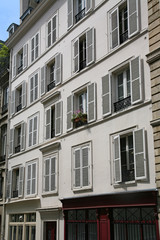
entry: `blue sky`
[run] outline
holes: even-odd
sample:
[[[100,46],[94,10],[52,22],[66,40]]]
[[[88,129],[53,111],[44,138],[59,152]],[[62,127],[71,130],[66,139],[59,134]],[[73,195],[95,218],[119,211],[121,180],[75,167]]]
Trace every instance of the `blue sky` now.
[[[20,0],[0,0],[0,40],[6,41],[8,37],[8,33],[7,30],[10,25],[10,24],[15,23],[19,25],[20,21],[19,19],[20,17]]]

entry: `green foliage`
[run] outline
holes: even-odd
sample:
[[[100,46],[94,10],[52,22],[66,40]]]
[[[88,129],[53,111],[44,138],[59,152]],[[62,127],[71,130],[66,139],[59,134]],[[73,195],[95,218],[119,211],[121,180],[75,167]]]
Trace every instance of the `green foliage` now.
[[[9,65],[9,50],[7,46],[5,44],[1,43],[0,44],[0,74],[4,74],[2,73],[6,70],[4,69],[7,69]]]

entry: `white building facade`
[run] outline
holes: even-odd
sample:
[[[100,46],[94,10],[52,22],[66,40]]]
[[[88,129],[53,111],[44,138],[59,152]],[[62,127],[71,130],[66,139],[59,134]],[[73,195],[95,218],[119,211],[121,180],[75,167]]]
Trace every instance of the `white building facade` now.
[[[80,239],[118,240],[129,239],[159,239],[157,220],[157,194],[155,180],[154,153],[152,128],[150,122],[152,118],[151,101],[150,72],[146,59],[146,55],[149,51],[148,37],[147,2],[135,0],[119,1],[93,0],[63,0],[55,1],[47,0],[40,2],[34,10],[23,21],[15,33],[8,39],[7,44],[11,50],[10,99],[10,111],[9,126],[10,130],[6,211],[6,239],[38,240],[43,239],[75,240]]]

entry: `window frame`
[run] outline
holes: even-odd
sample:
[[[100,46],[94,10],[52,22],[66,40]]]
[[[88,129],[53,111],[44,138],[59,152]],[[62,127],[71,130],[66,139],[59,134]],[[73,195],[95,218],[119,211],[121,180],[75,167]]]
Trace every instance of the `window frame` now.
[[[30,43],[30,62],[33,63],[40,55],[40,33],[39,31],[31,38]],[[37,38],[38,40],[38,45],[36,42]],[[37,50],[37,54],[36,52]]]
[[[38,191],[38,159],[33,160],[28,162],[26,162],[25,167],[25,195],[26,199],[28,197],[33,197],[37,195]],[[31,175],[29,179],[28,177],[28,168],[31,167],[31,171],[30,169]],[[33,181],[35,180],[35,191],[34,193],[32,192],[33,188],[32,189],[33,185]],[[35,165],[35,177],[33,177],[33,165]],[[29,193],[27,192],[28,190],[28,183],[30,180],[30,186]]]
[[[46,48],[48,49],[55,44],[58,38],[58,12],[57,12],[47,21],[46,26]],[[48,26],[51,21],[51,28],[50,26],[51,30],[49,35],[48,31]],[[56,25],[54,29],[53,28],[53,21],[55,17],[56,21]],[[55,40],[53,43],[53,33],[55,30]],[[49,36],[51,36],[50,39],[50,46],[49,43]]]

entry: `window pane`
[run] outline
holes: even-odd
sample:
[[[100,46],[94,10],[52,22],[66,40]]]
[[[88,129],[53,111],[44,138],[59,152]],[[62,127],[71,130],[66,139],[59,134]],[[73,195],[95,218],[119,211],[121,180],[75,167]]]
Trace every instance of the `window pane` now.
[[[85,223],[78,223],[77,226],[77,240],[85,240]]]
[[[33,226],[31,228],[31,240],[35,240],[36,238],[36,228],[37,227]]]
[[[97,240],[97,223],[88,223],[88,240]]]
[[[22,240],[23,238],[22,239],[23,235],[23,226],[19,226],[18,229],[18,240]]]
[[[29,226],[26,226],[26,240],[30,240],[29,237]]]

